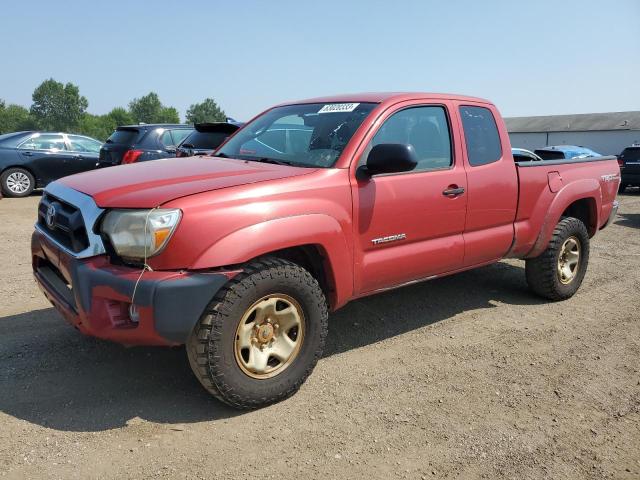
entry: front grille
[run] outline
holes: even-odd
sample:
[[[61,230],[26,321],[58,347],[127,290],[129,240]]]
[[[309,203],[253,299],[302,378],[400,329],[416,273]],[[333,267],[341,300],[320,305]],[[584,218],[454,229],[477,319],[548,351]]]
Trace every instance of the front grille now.
[[[76,207],[53,196],[45,192],[38,207],[38,224],[54,240],[66,248],[76,253],[83,251],[89,246],[89,241],[81,211]],[[50,215],[50,208],[53,208],[54,215]]]

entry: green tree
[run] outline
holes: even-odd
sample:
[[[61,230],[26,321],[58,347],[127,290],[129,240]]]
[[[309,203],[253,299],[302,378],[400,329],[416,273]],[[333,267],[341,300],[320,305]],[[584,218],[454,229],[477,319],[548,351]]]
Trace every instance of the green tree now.
[[[131,116],[127,110],[121,107],[116,107],[108,113],[104,115],[93,115],[86,112],[81,119],[78,132],[102,141],[106,140],[118,126],[125,125],[134,123]]]
[[[158,120],[158,123],[180,123],[179,113],[176,108],[172,107],[163,107]]]
[[[113,125],[113,130],[118,126],[133,124],[134,122],[132,115],[129,111],[122,107],[114,107],[106,116]]]
[[[71,83],[63,84],[51,78],[41,83],[34,91],[32,97],[33,102],[30,111],[39,128],[46,130],[70,131],[75,130],[79,127],[80,122],[88,106],[88,102],[86,98],[80,95],[79,88]]]
[[[6,105],[4,101],[0,100],[0,134],[24,130],[31,130],[35,128],[35,123],[30,115],[29,111],[25,108],[19,105],[13,104]]]
[[[179,123],[179,112],[173,107],[165,107],[160,100],[158,96],[155,92],[151,92],[145,96],[132,100],[129,105],[129,109],[131,116],[136,123]]]
[[[213,98],[206,98],[203,102],[190,105],[190,106],[186,113],[186,121],[189,123],[218,122],[226,121],[226,114],[218,105]]]

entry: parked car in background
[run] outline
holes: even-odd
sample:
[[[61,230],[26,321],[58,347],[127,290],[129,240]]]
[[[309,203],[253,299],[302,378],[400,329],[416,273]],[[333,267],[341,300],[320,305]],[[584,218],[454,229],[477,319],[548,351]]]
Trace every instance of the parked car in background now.
[[[178,145],[176,155],[178,157],[186,157],[198,155],[206,155],[210,154],[217,148],[231,135],[240,128],[241,124],[225,122],[218,122],[214,123],[204,123],[194,124],[194,130]]]
[[[533,152],[544,160],[557,160],[579,158],[583,158],[598,157],[602,155],[586,147],[569,145],[560,145],[556,146],[550,146],[538,149]]]
[[[514,158],[514,161],[518,162],[529,161],[540,161],[543,159],[537,155],[533,152],[529,150],[520,148],[512,148],[512,154]]]
[[[94,169],[96,164],[102,143],[95,139],[80,135],[61,133],[25,131],[0,135],[0,186],[5,196],[10,197],[24,197],[30,195],[34,189],[46,186],[50,182],[65,176]]]
[[[178,124],[142,124],[118,127],[101,147],[98,168],[173,157],[176,156],[177,147],[194,129],[192,125]]]
[[[621,183],[619,189],[619,193],[623,193],[628,186],[640,186],[640,144],[634,144],[624,149],[618,157],[618,162],[621,169]]]

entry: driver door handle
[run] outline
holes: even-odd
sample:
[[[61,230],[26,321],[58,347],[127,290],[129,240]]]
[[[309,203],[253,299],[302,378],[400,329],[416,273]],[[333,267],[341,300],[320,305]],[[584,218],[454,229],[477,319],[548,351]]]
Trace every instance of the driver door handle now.
[[[463,194],[465,190],[463,187],[454,187],[456,188],[451,187],[446,189],[442,192],[444,196],[457,196]]]

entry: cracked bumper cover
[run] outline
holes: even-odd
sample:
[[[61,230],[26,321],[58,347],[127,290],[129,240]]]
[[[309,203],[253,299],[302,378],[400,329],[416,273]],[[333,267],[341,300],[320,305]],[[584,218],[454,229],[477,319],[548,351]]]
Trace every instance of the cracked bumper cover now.
[[[40,232],[34,231],[32,238],[32,259],[34,276],[43,293],[66,320],[85,334],[129,345],[177,345],[185,343],[193,328],[216,292],[237,272],[214,273],[183,271],[146,271],[135,288],[142,269],[110,264],[105,254],[83,259],[75,258],[60,249]],[[136,323],[129,315],[130,304],[135,304],[139,319]]]

